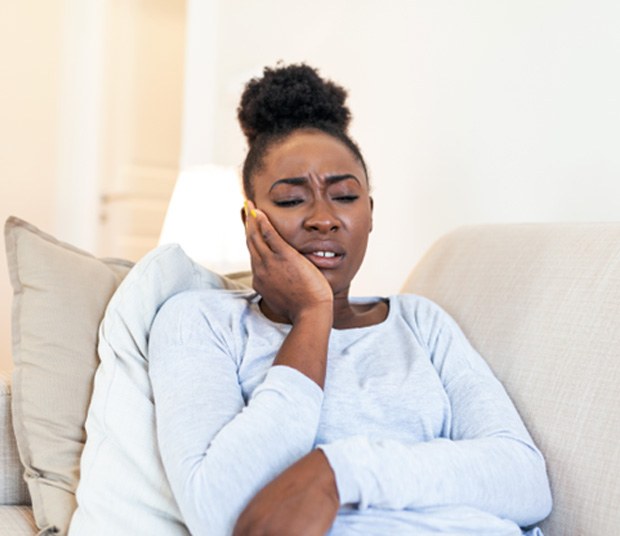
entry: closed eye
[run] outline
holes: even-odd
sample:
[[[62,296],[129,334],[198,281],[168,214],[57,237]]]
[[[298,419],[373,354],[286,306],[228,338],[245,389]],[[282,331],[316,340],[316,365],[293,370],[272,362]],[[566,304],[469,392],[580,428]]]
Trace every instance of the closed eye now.
[[[276,206],[283,207],[292,207],[301,204],[304,200],[300,198],[294,198],[292,199],[287,199],[283,200],[273,201]]]
[[[333,197],[333,200],[343,203],[351,203],[358,199],[360,197],[357,195],[343,195],[341,196],[337,196]]]

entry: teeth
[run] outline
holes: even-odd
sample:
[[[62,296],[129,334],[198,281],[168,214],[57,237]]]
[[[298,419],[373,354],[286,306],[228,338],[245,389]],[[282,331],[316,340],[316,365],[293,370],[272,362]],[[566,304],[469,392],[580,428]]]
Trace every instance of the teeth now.
[[[316,254],[314,255],[321,257],[331,258],[336,256],[337,255],[333,252],[329,251],[318,251],[313,253]]]

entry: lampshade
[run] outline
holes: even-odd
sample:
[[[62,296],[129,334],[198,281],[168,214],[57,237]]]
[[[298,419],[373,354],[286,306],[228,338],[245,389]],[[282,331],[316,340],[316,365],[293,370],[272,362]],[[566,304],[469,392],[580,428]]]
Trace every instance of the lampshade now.
[[[186,169],[179,174],[166,214],[158,244],[178,243],[190,257],[199,263],[222,274],[250,269],[249,254],[246,247],[244,227],[240,215],[244,199],[238,174],[234,168],[214,165],[205,165]]]

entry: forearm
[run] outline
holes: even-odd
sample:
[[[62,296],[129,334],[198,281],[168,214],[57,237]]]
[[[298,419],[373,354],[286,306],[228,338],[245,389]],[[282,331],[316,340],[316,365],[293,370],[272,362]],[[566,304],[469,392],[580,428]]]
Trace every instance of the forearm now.
[[[320,388],[307,377],[287,366],[267,368],[267,375],[246,400],[240,387],[238,373],[238,362],[218,327],[205,323],[205,313],[191,296],[180,296],[163,306],[151,331],[149,351],[149,373],[153,389],[157,423],[158,444],[165,470],[177,503],[190,529],[196,534],[225,534],[230,532],[239,513],[254,494],[289,466],[312,449],[319,420],[323,395]]]
[[[361,508],[370,507],[392,509],[421,508],[466,505],[512,520],[523,526],[536,522],[547,515],[551,504],[549,489],[543,458],[533,446],[512,438],[499,437],[457,441],[443,439],[408,445],[394,441],[370,441],[362,437],[354,437],[321,447],[325,452],[335,473],[342,504],[352,503]]]
[[[168,404],[161,396],[156,400],[159,446],[166,471],[177,502],[188,525],[197,534],[214,534],[227,533],[246,503],[265,485],[312,448],[320,413],[321,391],[312,383],[293,370],[281,366],[269,372],[264,383],[256,389],[247,406],[220,399],[220,410],[214,402],[195,403],[191,411],[187,411],[188,397],[176,397]],[[212,388],[211,400],[217,396],[217,389],[203,383],[200,388]]]
[[[328,346],[330,333],[333,321],[333,311],[331,306],[319,306],[302,311],[294,321],[292,328],[279,350],[274,361],[274,365],[285,365],[297,370],[315,382],[319,387],[323,388],[325,379]]]

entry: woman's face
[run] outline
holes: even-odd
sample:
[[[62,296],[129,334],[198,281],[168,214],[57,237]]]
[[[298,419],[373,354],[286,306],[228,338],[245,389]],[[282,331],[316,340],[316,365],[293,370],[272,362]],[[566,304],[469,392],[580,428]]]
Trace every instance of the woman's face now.
[[[270,148],[265,157],[262,168],[253,176],[254,200],[256,207],[265,212],[276,229],[287,242],[317,266],[329,282],[336,297],[348,295],[348,289],[364,258],[369,234],[372,228],[372,205],[367,178],[363,168],[347,146],[339,140],[319,131],[300,130],[295,132]]]

